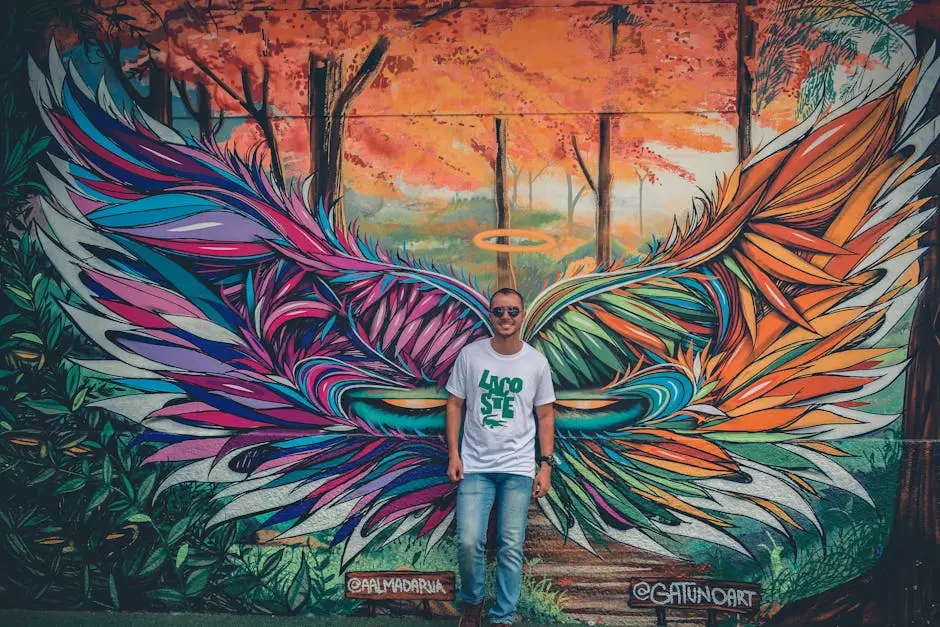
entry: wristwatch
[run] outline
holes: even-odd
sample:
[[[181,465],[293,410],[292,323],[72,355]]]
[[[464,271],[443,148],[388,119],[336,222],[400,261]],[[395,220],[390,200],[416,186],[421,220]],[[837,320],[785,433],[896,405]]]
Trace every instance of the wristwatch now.
[[[553,456],[547,456],[541,455],[537,458],[539,463],[545,463],[551,467],[555,466],[554,465],[554,460]]]

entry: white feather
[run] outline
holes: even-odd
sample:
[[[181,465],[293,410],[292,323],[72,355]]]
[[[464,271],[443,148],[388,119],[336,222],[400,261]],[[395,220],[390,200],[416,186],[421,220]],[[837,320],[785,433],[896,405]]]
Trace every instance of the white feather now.
[[[66,303],[61,303],[62,308],[82,331],[93,341],[116,359],[146,370],[156,370],[181,371],[182,369],[149,360],[137,354],[124,349],[113,342],[108,336],[108,332],[121,332],[135,336],[136,327],[85,311]]]
[[[927,279],[925,278],[916,286],[898,295],[883,305],[887,305],[887,311],[884,315],[884,320],[878,330],[859,345],[862,348],[872,348],[878,343],[892,330],[914,305],[923,291]]]
[[[218,511],[207,523],[207,527],[212,527],[227,521],[279,508],[283,508],[304,498],[306,491],[295,491],[304,481],[297,481],[292,483],[267,488],[253,490],[234,499]],[[237,486],[241,484],[233,484]]]
[[[333,528],[347,519],[350,513],[360,500],[359,498],[345,500],[317,510],[312,515],[284,533],[280,537],[289,538],[318,532]]]
[[[674,559],[678,559],[677,555],[661,545],[639,530],[635,528],[624,530],[615,529],[607,527],[604,530],[605,535],[622,544],[635,547],[644,551]]]
[[[122,122],[127,126],[133,128],[132,123],[127,118],[122,110],[115,103],[107,87],[105,76],[102,76],[99,82],[97,92],[97,101],[99,105],[109,116]]]
[[[828,412],[857,422],[846,424],[817,425],[800,429],[792,430],[791,433],[810,436],[815,440],[827,441],[842,440],[867,434],[887,426],[899,418],[901,414],[876,414],[831,404],[826,404],[819,407],[819,410]]]
[[[134,367],[118,360],[91,360],[71,359],[72,362],[84,368],[113,377],[147,379],[163,379],[163,377],[154,372]]]
[[[428,514],[426,511],[411,514],[402,519],[395,528],[393,532],[385,542],[381,546],[385,546],[391,543],[409,531],[422,522],[427,518]]]
[[[931,218],[935,210],[931,209],[916,213],[904,219],[879,238],[878,245],[853,268],[851,275],[855,275],[879,261],[905,239],[918,230],[927,220]]]
[[[178,315],[164,314],[161,316],[175,326],[198,337],[222,343],[241,346],[245,346],[244,341],[230,331],[211,321],[194,317]]]
[[[110,411],[139,423],[152,413],[162,408],[171,401],[186,398],[185,394],[171,393],[149,393],[145,394],[135,394],[109,398],[90,403],[89,406]]]
[[[208,479],[208,474],[214,461],[213,458],[206,458],[186,465],[178,469],[169,475],[160,485],[157,489],[154,495],[154,501],[162,493],[172,486],[188,482],[206,482]]]
[[[874,206],[879,207],[854,235],[856,237],[898,213],[902,208],[922,191],[930,181],[939,166],[933,166],[915,174],[889,191],[882,197],[875,201]],[[882,188],[886,190],[890,188]]]
[[[776,504],[785,506],[798,512],[811,521],[822,536],[822,528],[814,512],[797,489],[793,487],[789,479],[784,478],[780,473],[770,468],[736,456],[732,456],[739,465],[748,471],[751,481],[747,483],[743,483],[721,479],[707,479],[700,482],[707,489],[721,491],[731,496],[740,495],[751,496],[770,500]]]
[[[921,67],[916,86],[908,102],[908,107],[901,128],[902,136],[908,134],[916,125],[925,112],[928,103],[935,89],[940,73],[940,59],[933,59],[936,43],[935,41],[925,57]],[[927,59],[932,59],[928,64]]]
[[[438,543],[449,529],[455,517],[455,511],[451,511],[438,525],[431,534],[425,550],[425,556]]]
[[[818,473],[797,470],[793,473],[804,478],[818,481],[849,492],[864,500],[874,508],[874,503],[865,488],[849,473],[837,463],[825,455],[798,446],[787,444],[781,444],[778,446],[808,460],[822,471],[822,476]]]
[[[777,518],[761,507],[749,500],[731,496],[723,492],[710,492],[711,499],[692,497],[683,497],[686,502],[701,509],[709,509],[728,514],[751,518],[787,535],[790,535]]]
[[[831,374],[838,376],[876,377],[874,381],[861,386],[858,390],[835,393],[818,397],[795,405],[807,405],[821,403],[838,403],[860,399],[880,391],[889,385],[903,373],[909,360],[905,360],[896,365],[867,370],[848,372],[835,372]]]
[[[902,274],[908,270],[918,258],[922,256],[927,249],[922,248],[900,254],[882,263],[876,265],[872,268],[885,271],[879,280],[854,296],[833,307],[832,312],[854,307],[870,307],[889,290],[893,287]]]
[[[86,217],[80,212],[69,194],[69,190],[64,182],[60,178],[49,171],[41,164],[37,162],[37,168],[43,181],[58,205],[70,218],[82,224],[88,225],[89,223]],[[43,212],[46,217],[54,211],[58,213],[47,201],[47,206],[43,207]],[[41,200],[45,201],[44,196]]]
[[[177,435],[186,435],[196,437],[221,437],[235,434],[236,432],[226,429],[195,426],[179,422],[171,418],[159,417],[161,418],[150,418],[142,420],[142,425],[148,429],[162,433]]]
[[[85,82],[73,63],[69,61],[66,65],[66,70],[73,82],[80,92],[86,96],[90,100],[94,102],[96,100],[94,93]]]
[[[714,544],[732,549],[747,556],[752,557],[751,553],[739,542],[731,536],[718,530],[717,528],[677,512],[671,512],[682,521],[679,525],[670,525],[654,522],[654,525],[667,535],[687,537],[705,541]]]
[[[177,145],[186,145],[185,139],[174,130],[155,119],[138,107],[136,110],[137,117],[164,142]]]

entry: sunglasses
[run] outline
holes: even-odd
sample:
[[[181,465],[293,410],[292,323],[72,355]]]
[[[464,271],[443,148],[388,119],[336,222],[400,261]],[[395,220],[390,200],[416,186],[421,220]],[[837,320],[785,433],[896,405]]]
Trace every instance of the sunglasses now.
[[[497,307],[493,307],[490,311],[495,318],[501,318],[504,313],[508,313],[510,318],[516,318],[521,312],[520,308],[515,306],[506,307],[498,306]]]

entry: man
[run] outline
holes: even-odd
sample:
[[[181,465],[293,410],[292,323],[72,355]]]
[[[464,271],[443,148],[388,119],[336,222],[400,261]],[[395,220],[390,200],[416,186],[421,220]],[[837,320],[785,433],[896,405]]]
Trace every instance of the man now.
[[[554,394],[548,362],[545,357],[520,339],[520,329],[525,316],[521,295],[513,289],[505,288],[495,292],[490,302],[490,316],[495,336],[464,347],[459,354],[446,387],[449,394],[446,410],[446,433],[449,456],[448,477],[458,483],[456,517],[458,541],[458,558],[461,586],[458,596],[463,604],[459,627],[479,626],[483,607],[485,543],[490,512],[495,503],[498,545],[495,605],[489,611],[491,624],[512,624],[521,586],[523,549],[527,512],[531,497],[542,498],[549,490],[554,438]],[[534,444],[538,433],[538,458]]]

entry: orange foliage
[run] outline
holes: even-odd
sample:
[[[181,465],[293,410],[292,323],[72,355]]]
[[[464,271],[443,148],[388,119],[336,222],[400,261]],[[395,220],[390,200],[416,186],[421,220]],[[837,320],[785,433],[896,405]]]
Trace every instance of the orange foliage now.
[[[616,112],[611,148],[613,173],[617,180],[637,180],[636,170],[652,174],[668,171],[691,179],[691,174],[656,151],[658,145],[718,153],[730,148],[717,127],[721,118],[701,116],[705,111],[733,115],[735,96],[735,12],[733,4],[657,3],[629,5],[640,25],[620,25],[615,55],[610,25],[598,20],[605,6],[528,6],[504,0],[447,12],[423,22],[443,5],[439,2],[279,2],[277,11],[245,10],[271,3],[214,2],[211,14],[201,4],[169,0],[151,0],[152,7],[168,16],[167,42],[155,33],[160,58],[177,77],[207,84],[215,107],[230,116],[246,116],[238,102],[204,75],[196,60],[218,74],[238,94],[242,93],[241,69],[247,69],[253,99],[260,102],[262,66],[269,66],[272,115],[284,118],[274,124],[287,173],[299,176],[309,173],[307,116],[309,59],[342,54],[346,81],[351,78],[381,34],[390,38],[390,48],[378,77],[353,101],[346,129],[344,174],[347,182],[361,192],[391,194],[402,185],[426,185],[454,190],[472,190],[490,185],[495,140],[492,115],[508,118],[510,163],[536,173],[548,164],[547,175],[580,174],[570,143],[575,136],[589,167],[596,168],[598,111]],[[262,141],[254,123],[237,128],[229,142],[242,148]],[[153,20],[148,11],[133,2],[123,11],[141,20]],[[380,5],[376,10],[344,10]]]

